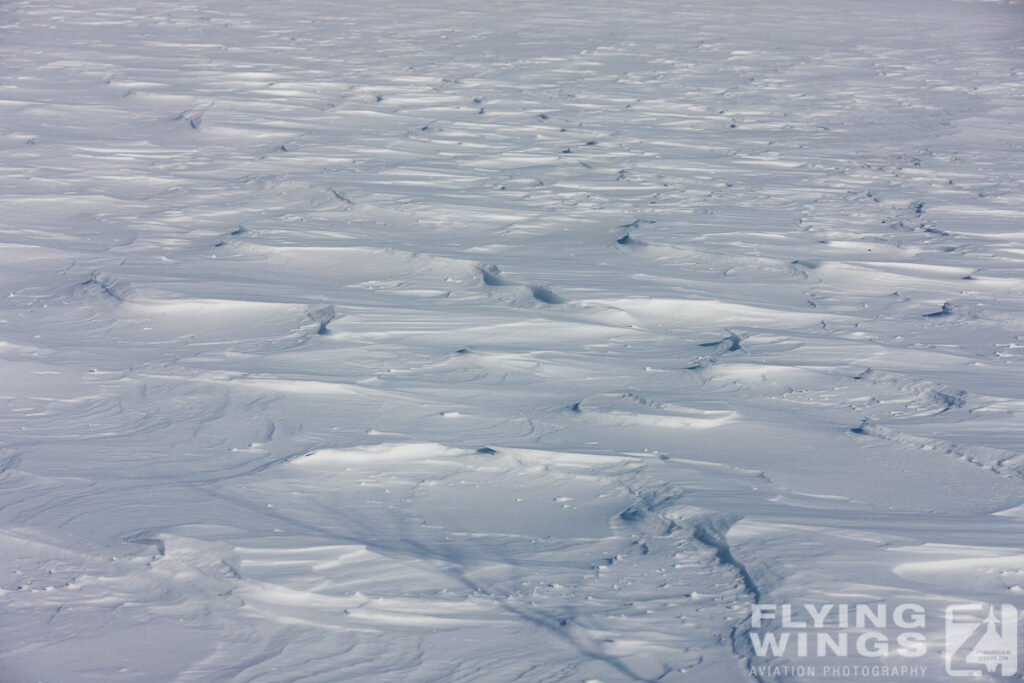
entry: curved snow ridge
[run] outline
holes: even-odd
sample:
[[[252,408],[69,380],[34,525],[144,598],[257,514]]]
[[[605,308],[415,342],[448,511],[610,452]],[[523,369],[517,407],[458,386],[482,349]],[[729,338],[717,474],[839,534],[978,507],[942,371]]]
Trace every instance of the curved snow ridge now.
[[[305,273],[317,273],[328,276],[335,285],[353,286],[381,282],[416,280],[418,276],[426,275],[441,279],[450,278],[455,284],[476,281],[476,271],[479,266],[475,260],[456,258],[394,247],[378,247],[361,245],[319,246],[276,245],[247,241],[230,243],[236,253],[263,261],[261,272],[279,270],[287,274],[294,274],[297,267]]]
[[[573,476],[595,476],[594,467],[633,464],[639,464],[641,456],[626,454],[600,454],[562,450],[558,451],[526,448],[503,447],[496,451],[496,455],[508,457],[520,464],[531,467],[544,466],[545,472],[569,474]]]
[[[918,418],[929,418],[952,411],[973,410],[987,397],[971,395],[966,391],[938,382],[907,374],[869,368],[853,378],[859,383],[849,387],[851,391],[870,392],[870,398],[849,401],[851,406],[871,419],[882,419],[894,421]]]
[[[377,392],[370,389],[351,383],[301,379],[290,379],[273,376],[251,375],[240,373],[231,373],[231,377],[223,378],[212,376],[203,378],[207,381],[224,381],[244,386],[250,389],[267,392],[318,396],[352,396]]]
[[[315,397],[359,396],[372,396],[407,402],[422,404],[421,400],[403,392],[372,387],[356,381],[336,381],[283,377],[269,373],[251,373],[233,370],[196,370],[187,368],[179,374],[168,374],[157,372],[137,372],[136,376],[153,379],[168,380],[179,383],[186,382],[199,382],[234,386],[263,394],[279,394]]]
[[[331,595],[323,592],[324,585],[311,589],[296,589],[277,584],[243,579],[233,593],[244,601],[245,607],[263,617],[269,616],[285,623],[296,622],[321,628],[347,629],[370,625],[406,627],[411,628],[458,628],[491,621],[489,604],[463,597],[459,599],[432,599],[404,597],[369,597],[358,591],[350,594]],[[400,580],[400,575],[389,577]]]
[[[632,392],[619,394],[604,394],[590,397],[573,405],[571,410],[590,418],[613,423],[676,429],[703,429],[721,426],[736,419],[738,415],[737,411],[726,409],[703,409],[670,402],[659,402],[646,399]]]
[[[479,266],[479,273],[483,282],[496,297],[521,305],[538,304],[547,304],[551,305],[565,303],[565,299],[557,295],[545,286],[533,284],[523,284],[511,281],[504,277],[497,265],[489,264]]]
[[[439,443],[421,442],[419,443],[385,443],[347,448],[328,448],[318,449],[292,459],[290,463],[294,464],[323,466],[330,465],[369,464],[383,462],[399,462],[411,460],[425,462],[441,458],[449,458],[469,454],[471,450],[447,447]]]
[[[125,302],[120,306],[121,321],[136,323],[132,336],[148,343],[159,341],[185,341],[190,343],[219,342],[224,345],[237,345],[246,344],[251,348],[267,348],[252,346],[254,342],[277,343],[312,331],[306,329],[315,322],[309,319],[317,308],[306,304],[234,299],[182,298],[140,299]],[[320,322],[316,321],[315,329],[319,329]]]
[[[615,410],[595,414],[601,418],[611,422],[663,428],[690,429],[705,429],[721,426],[731,421],[737,417],[737,413],[730,411],[695,411],[694,415],[690,417],[667,414],[656,414],[620,411]]]
[[[494,621],[493,608],[486,602],[464,598],[460,600],[409,598],[374,598],[347,610],[348,615],[355,620],[382,625],[416,628],[429,627],[462,627]]]
[[[27,359],[31,358],[34,359],[43,358],[54,352],[41,346],[20,343],[16,343],[0,340],[0,356],[14,356]]]
[[[136,377],[155,380],[166,380],[178,382],[199,382],[237,385],[265,392],[322,395],[357,395],[363,393],[371,393],[375,391],[355,384],[314,380],[288,379],[271,375],[257,374],[228,370],[199,371],[189,369],[179,374],[166,374],[155,372],[136,372]]]
[[[170,316],[190,317],[207,315],[220,319],[236,314],[272,313],[289,312],[306,309],[306,304],[285,303],[254,300],[202,298],[169,298],[165,299],[134,299],[123,303],[122,308],[125,312],[141,315],[151,314],[163,317]]]
[[[261,268],[262,276],[276,272],[293,274],[298,267],[305,274],[320,274],[329,278],[334,285],[372,290],[386,290],[409,294],[450,296],[457,295],[463,297],[474,294],[481,289],[491,297],[517,306],[549,305],[565,303],[564,299],[544,285],[514,281],[505,277],[498,266],[479,262],[471,258],[461,258],[392,247],[376,247],[359,245],[333,246],[314,246],[277,245],[233,241],[228,243],[238,255],[258,258],[266,263]]]
[[[766,281],[803,281],[809,279],[806,271],[794,265],[793,258],[781,257],[752,256],[739,253],[725,253],[719,249],[653,242],[635,239],[632,232],[616,242],[636,254],[666,265],[686,267],[688,272],[713,272],[734,280],[762,283]]]
[[[846,316],[725,302],[717,299],[704,299],[639,296],[622,298],[581,299],[578,303],[606,310],[596,315],[617,321],[649,326],[686,324],[691,325],[702,325],[718,330],[725,326],[778,326],[785,327],[814,325],[824,321],[847,320]]]
[[[920,557],[919,559],[897,564],[892,571],[899,577],[939,587],[945,587],[950,585],[969,586],[975,591],[981,591],[993,596],[1019,600],[1024,591],[1024,554],[1008,552],[1007,548],[972,545],[961,545],[938,543],[926,543],[919,546],[895,547],[890,550],[901,554]]]
[[[904,445],[916,450],[935,452],[953,457],[1001,476],[1013,479],[1024,479],[1024,455],[1019,451],[979,445],[963,444],[947,439],[922,436],[884,426],[865,420],[859,426],[851,428],[850,433],[860,436],[868,436]]]
[[[42,322],[51,334],[57,334],[59,327],[76,326],[79,336],[97,341],[112,338],[122,345],[125,353],[147,355],[145,347],[153,345],[206,345],[209,350],[230,348],[237,351],[253,351],[285,348],[301,343],[319,330],[334,317],[324,318],[324,312],[332,310],[329,304],[305,301],[282,301],[271,297],[263,298],[257,293],[237,292],[237,296],[188,296],[176,291],[174,282],[136,284],[139,276],[131,281],[105,273],[94,272],[89,279],[71,287],[68,293],[53,297],[43,305],[52,311]]]

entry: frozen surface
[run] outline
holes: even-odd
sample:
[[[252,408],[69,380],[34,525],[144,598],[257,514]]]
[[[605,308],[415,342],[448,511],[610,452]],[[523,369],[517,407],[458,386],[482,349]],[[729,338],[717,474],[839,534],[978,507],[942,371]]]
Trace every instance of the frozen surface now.
[[[3,683],[91,681],[811,681],[792,672],[749,674],[753,665],[794,663],[750,651],[753,603],[916,603],[928,610],[926,680],[943,680],[942,610],[950,602],[1024,603],[1024,39],[1021,3],[926,1],[521,2],[488,11],[478,2],[11,1],[0,7],[0,673]]]

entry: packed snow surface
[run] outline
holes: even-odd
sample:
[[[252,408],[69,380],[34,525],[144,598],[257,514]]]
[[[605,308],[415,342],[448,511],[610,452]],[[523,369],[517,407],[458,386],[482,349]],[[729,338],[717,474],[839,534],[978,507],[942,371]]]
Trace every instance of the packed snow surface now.
[[[0,666],[2,683],[94,681],[822,681],[825,664],[913,666],[918,681],[948,680],[943,610],[958,602],[1024,606],[1024,4],[941,0],[469,2],[11,0],[0,7]],[[776,617],[756,630],[754,605],[898,606],[919,605],[928,625],[861,624],[890,643],[888,657],[874,651],[758,653],[753,636],[793,631]],[[896,636],[909,628],[924,643],[912,657],[896,652]]]

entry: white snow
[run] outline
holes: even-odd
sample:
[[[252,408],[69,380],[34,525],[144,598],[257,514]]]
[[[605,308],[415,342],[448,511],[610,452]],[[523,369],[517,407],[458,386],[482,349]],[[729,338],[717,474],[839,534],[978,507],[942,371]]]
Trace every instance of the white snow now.
[[[1024,604],[1024,130],[1024,4],[949,0],[522,2],[502,7],[464,0],[365,3],[12,0],[0,8],[0,673],[2,683],[90,681],[827,681],[826,664],[920,666],[915,680],[945,681],[944,609],[958,603]],[[787,631],[778,619],[758,632],[750,618],[755,605],[920,605],[927,617],[922,656],[757,656],[750,635]],[[873,629],[895,642],[898,624]]]

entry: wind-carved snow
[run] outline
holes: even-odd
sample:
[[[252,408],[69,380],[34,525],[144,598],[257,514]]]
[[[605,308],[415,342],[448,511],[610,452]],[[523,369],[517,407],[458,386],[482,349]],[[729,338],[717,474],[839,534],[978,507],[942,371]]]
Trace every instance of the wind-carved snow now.
[[[751,675],[750,666],[798,662],[757,656],[749,637],[753,603],[918,603],[928,610],[928,680],[942,673],[942,609],[951,602],[1022,603],[1024,331],[1019,2],[705,3],[518,3],[513,11],[458,0],[343,7],[315,0],[299,3],[5,4],[0,30],[4,206],[0,234],[0,680],[474,681],[801,680],[795,673]]]

